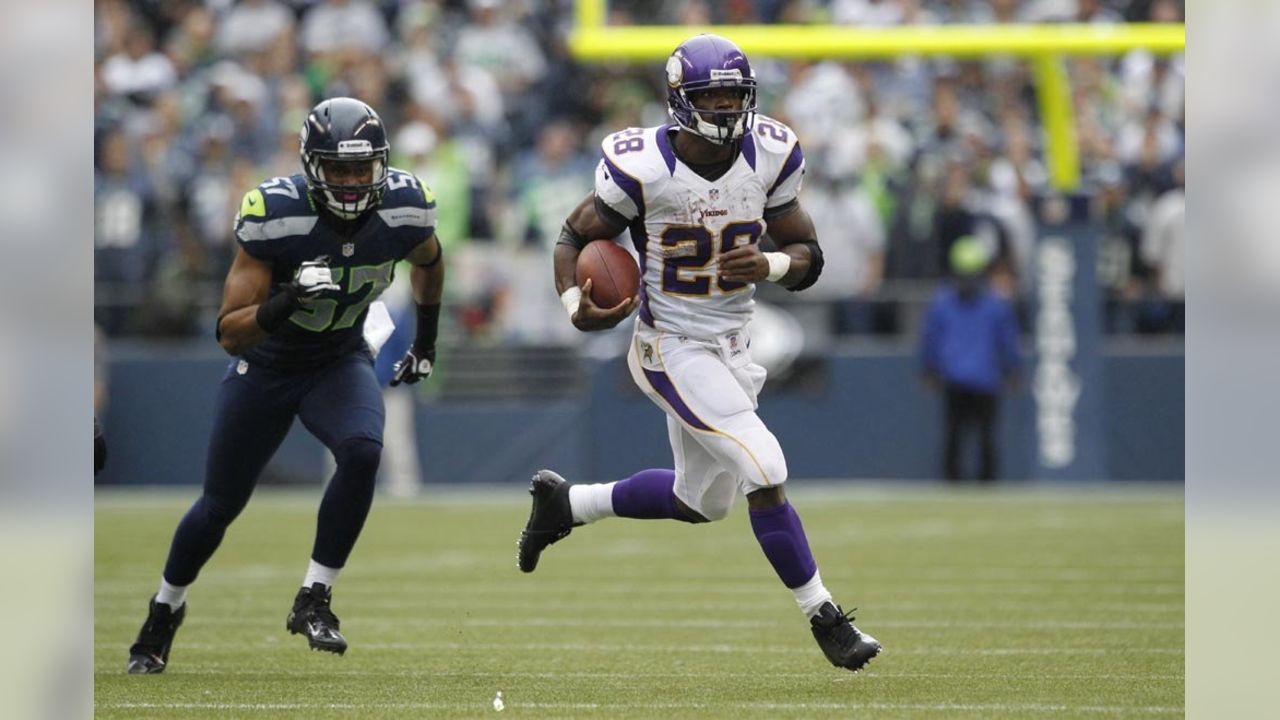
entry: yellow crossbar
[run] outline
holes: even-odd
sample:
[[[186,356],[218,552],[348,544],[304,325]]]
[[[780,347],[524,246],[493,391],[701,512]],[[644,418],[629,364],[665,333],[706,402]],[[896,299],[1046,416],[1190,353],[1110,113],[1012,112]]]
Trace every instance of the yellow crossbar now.
[[[813,60],[861,60],[884,59],[907,55],[939,55],[968,59],[999,55],[1029,58],[1036,79],[1038,102],[1046,136],[1047,160],[1053,186],[1064,191],[1078,188],[1080,175],[1073,106],[1063,56],[1113,56],[1141,48],[1160,55],[1179,53],[1185,49],[1185,24],[1127,24],[1105,25],[1081,24],[904,26],[873,29],[823,25],[652,26],[611,27],[606,24],[606,0],[577,0],[575,11],[576,26],[568,41],[574,57],[583,62],[655,61],[665,59],[678,44],[699,32],[713,32],[730,38],[751,56]]]

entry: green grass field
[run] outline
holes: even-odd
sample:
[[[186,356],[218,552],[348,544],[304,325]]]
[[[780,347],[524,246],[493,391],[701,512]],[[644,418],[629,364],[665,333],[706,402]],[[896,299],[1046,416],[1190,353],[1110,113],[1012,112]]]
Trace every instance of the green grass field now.
[[[885,643],[885,652],[857,676],[828,665],[789,593],[779,584],[751,535],[743,503],[726,522],[706,526],[610,519],[581,529],[546,552],[538,572],[525,577],[514,568],[515,541],[528,510],[524,489],[436,492],[414,502],[378,498],[359,545],[336,587],[334,605],[352,649],[343,657],[309,652],[304,639],[284,632],[284,620],[309,558],[318,495],[259,491],[191,592],[188,615],[163,676],[125,675],[126,650],[146,612],[175,524],[195,493],[98,492],[96,507],[95,705],[97,718],[295,717],[392,718],[496,716],[491,700],[502,690],[508,716],[613,718],[754,717],[1016,718],[1182,715],[1184,664],[1183,500],[1180,487],[1023,488],[1008,490],[793,485],[791,490],[827,585],[842,603],[859,607],[856,623]]]

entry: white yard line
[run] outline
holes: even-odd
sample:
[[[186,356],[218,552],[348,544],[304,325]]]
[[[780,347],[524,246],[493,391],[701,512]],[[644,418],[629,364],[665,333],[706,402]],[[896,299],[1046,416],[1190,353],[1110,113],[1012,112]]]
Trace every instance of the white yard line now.
[[[412,642],[359,643],[356,648],[361,651],[538,651],[606,652],[633,655],[637,653],[669,653],[676,656],[688,653],[712,653],[750,655],[810,655],[815,651],[806,647],[748,646],[725,644],[649,644],[551,643],[494,643],[472,642],[463,643],[426,641]],[[889,656],[907,655],[912,656],[1060,656],[1183,655],[1184,647],[1072,648],[1058,647],[986,648],[922,648],[886,649],[884,655]],[[226,651],[227,645],[192,642],[180,644],[185,649],[208,651]]]
[[[690,672],[575,672],[469,671],[443,671],[424,669],[420,670],[325,670],[324,676],[383,678],[395,677],[426,678],[556,679],[627,680],[631,684],[638,680],[664,678],[689,678]],[[1185,675],[1164,673],[1137,674],[1085,673],[1050,673],[1034,672],[1024,675],[1006,673],[941,673],[876,671],[872,665],[857,676],[859,680],[937,679],[1023,681],[1062,680],[1112,680],[1116,681],[1153,680],[1184,681]],[[277,668],[269,671],[240,669],[236,666],[202,662],[198,667],[176,668],[165,671],[169,676],[267,677],[285,676],[316,677],[315,670],[302,668]],[[761,679],[760,672],[700,672],[696,676],[703,679]],[[813,672],[768,672],[769,679],[815,679],[821,676]],[[849,674],[831,675],[831,681],[842,682],[853,678]]]
[[[525,703],[507,700],[507,707],[514,709],[586,710],[649,710],[658,709],[681,710],[741,709],[746,710],[911,710],[949,712],[961,711],[1006,713],[1019,712],[1126,715],[1135,713],[1150,714],[1182,714],[1185,708],[1171,706],[1068,705],[1063,704],[1003,703],[968,704],[964,703],[765,703],[715,704],[691,702],[633,703]],[[404,702],[400,703],[239,703],[143,702],[97,703],[97,709],[153,709],[289,711],[306,710],[354,710],[375,709],[398,710],[442,710],[477,711],[485,709],[487,702],[471,703]]]
[[[453,627],[457,626],[510,628],[533,627],[557,627],[664,628],[668,627],[726,629],[785,627],[792,625],[792,617],[767,620],[739,620],[660,618],[592,618],[526,617],[511,619],[464,618],[365,618],[360,621],[362,626],[389,627]],[[1184,622],[1098,622],[1076,621],[993,621],[895,620],[881,619],[874,623],[877,628],[1044,630],[1184,630]]]

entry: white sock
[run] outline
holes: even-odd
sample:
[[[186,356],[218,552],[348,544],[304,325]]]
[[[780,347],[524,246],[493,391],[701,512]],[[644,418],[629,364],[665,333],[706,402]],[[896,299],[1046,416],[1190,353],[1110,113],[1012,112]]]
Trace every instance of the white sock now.
[[[813,577],[802,586],[792,589],[797,603],[806,617],[813,618],[824,603],[832,601],[832,595],[823,584],[819,572],[815,571]]]
[[[322,565],[311,559],[302,587],[309,588],[315,583],[318,582],[327,587],[332,588],[342,568],[332,568]]]
[[[569,497],[574,523],[590,523],[604,518],[616,516],[612,503],[612,492],[615,482],[610,483],[571,485],[569,489]]]
[[[168,583],[162,576],[159,589],[156,596],[156,602],[169,605],[174,612],[185,604],[185,599],[187,592],[188,586],[175,586]]]

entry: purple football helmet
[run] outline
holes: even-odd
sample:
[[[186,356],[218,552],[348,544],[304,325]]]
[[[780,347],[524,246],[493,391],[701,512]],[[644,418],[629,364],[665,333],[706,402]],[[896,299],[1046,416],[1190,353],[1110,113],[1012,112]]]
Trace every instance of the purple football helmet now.
[[[682,128],[718,144],[726,144],[741,138],[750,123],[750,117],[756,110],[756,80],[749,61],[738,46],[726,38],[712,34],[701,34],[687,40],[678,46],[668,60],[666,67],[669,112],[674,121]],[[720,87],[739,88],[743,94],[742,109],[733,111],[696,110],[690,95],[702,90]],[[713,116],[713,123],[704,119],[705,114]]]

